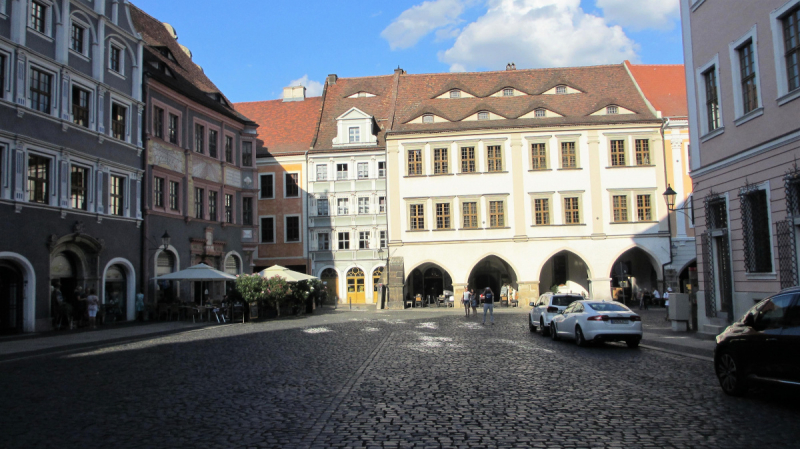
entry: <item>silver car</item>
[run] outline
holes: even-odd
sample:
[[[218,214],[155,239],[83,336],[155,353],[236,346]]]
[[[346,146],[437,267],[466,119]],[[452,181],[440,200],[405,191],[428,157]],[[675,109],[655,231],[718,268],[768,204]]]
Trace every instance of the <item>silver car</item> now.
[[[549,335],[551,320],[572,303],[576,301],[585,299],[583,296],[572,293],[556,293],[548,292],[543,294],[536,300],[531,301],[529,304],[532,308],[529,313],[529,328],[530,332],[540,331],[541,335]]]

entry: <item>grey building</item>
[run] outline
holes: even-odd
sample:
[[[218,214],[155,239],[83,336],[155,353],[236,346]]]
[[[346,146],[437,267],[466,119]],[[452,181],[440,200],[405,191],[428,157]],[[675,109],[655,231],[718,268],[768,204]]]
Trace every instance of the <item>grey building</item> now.
[[[144,189],[143,270],[149,282],[143,287],[147,302],[219,300],[225,293],[223,285],[203,285],[199,283],[158,281],[157,277],[200,263],[234,274],[251,273],[252,257],[258,243],[253,220],[257,189],[255,170],[255,148],[257,124],[235,110],[232,104],[193,61],[189,49],[179,44],[174,28],[131,6],[133,23],[144,39],[144,97],[147,105],[144,119],[146,172]],[[162,246],[161,238],[166,232],[171,237],[169,247]]]
[[[141,225],[142,135],[139,126],[144,107],[141,98],[142,41],[131,22],[129,2],[117,0],[1,0],[0,5],[0,334],[50,330],[55,309],[51,304],[58,296],[51,291],[57,284],[65,301],[75,304],[75,316],[79,316],[78,290],[96,289],[103,302],[117,302],[115,319],[132,319],[135,313],[133,297],[140,283]]]

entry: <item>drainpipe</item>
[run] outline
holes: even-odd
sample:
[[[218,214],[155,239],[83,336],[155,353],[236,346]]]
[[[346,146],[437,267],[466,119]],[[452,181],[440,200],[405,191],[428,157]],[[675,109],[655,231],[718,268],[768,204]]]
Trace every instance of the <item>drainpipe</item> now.
[[[141,248],[141,259],[142,273],[140,277],[140,290],[144,295],[145,301],[148,302],[149,288],[148,270],[149,266],[148,262],[149,244],[148,238],[149,226],[148,214],[149,212],[148,202],[149,196],[147,195],[149,182],[151,171],[148,161],[149,161],[149,134],[147,131],[147,109],[146,106],[142,123],[142,128],[140,131],[143,136],[143,162],[145,174],[142,186],[142,209],[143,214]],[[149,75],[145,72],[142,77],[143,81],[143,87],[142,98],[146,105],[150,104],[147,100]]]
[[[667,214],[668,233],[669,245],[669,262],[662,264],[662,294],[667,291],[666,277],[665,274],[665,266],[673,264],[672,247],[671,224],[670,212],[668,209]],[[660,129],[662,140],[663,149],[666,145],[665,138],[665,128],[670,124],[670,119],[666,117]],[[665,180],[669,179],[668,178],[666,151],[663,151],[664,164]]]

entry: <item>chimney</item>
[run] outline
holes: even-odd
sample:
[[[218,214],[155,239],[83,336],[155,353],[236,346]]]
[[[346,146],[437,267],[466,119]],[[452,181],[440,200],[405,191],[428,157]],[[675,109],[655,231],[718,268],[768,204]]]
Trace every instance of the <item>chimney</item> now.
[[[302,101],[305,99],[306,89],[304,86],[301,85],[297,86],[284,87],[283,91],[283,102],[294,101]]]
[[[513,63],[508,63],[506,67],[506,71],[509,71],[516,70],[516,68],[515,63],[511,62]]]
[[[398,66],[394,71],[395,74],[403,75],[407,73],[406,71],[402,69]]]
[[[335,74],[329,74],[326,79],[326,83],[329,85],[337,84],[336,83],[339,77]]]

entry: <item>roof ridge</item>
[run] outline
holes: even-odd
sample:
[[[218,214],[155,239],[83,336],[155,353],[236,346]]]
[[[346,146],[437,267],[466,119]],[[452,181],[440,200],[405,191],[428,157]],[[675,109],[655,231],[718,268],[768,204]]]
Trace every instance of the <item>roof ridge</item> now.
[[[631,67],[674,67],[685,66],[685,64],[630,64]]]
[[[444,72],[428,73],[404,74],[404,76],[422,76],[445,75],[474,74],[504,73],[525,72],[556,70],[588,69],[590,68],[613,67],[618,67],[622,65],[622,63],[616,64],[605,64],[589,66],[577,66],[555,67],[531,68],[527,69],[503,70],[483,71],[461,72]]]

